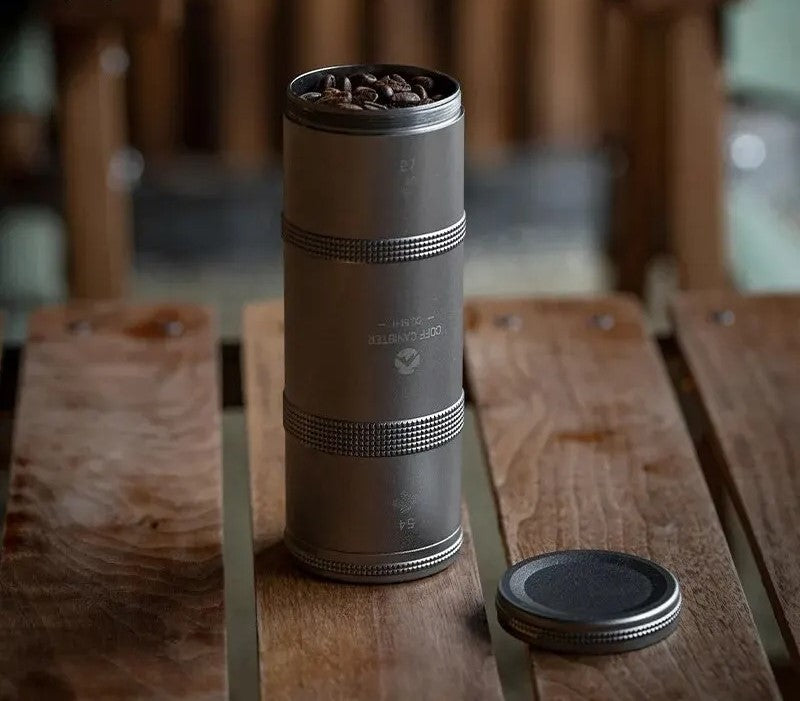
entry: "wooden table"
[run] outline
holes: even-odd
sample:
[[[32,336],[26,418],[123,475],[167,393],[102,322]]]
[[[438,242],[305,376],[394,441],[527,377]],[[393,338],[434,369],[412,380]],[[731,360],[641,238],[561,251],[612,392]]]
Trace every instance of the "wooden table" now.
[[[495,592],[482,592],[468,510],[463,510],[467,536],[461,558],[447,571],[419,582],[386,586],[341,585],[310,578],[293,568],[281,540],[284,517],[281,394],[283,383],[282,306],[273,302],[245,308],[239,387],[238,347],[220,346],[211,312],[188,305],[141,306],[97,305],[41,310],[34,315],[25,349],[6,349],[0,384],[3,420],[13,420],[10,484],[0,569],[0,696],[12,698],[223,698],[239,681],[232,640],[227,660],[223,585],[239,572],[224,572],[222,554],[221,404],[234,405],[246,397],[261,698],[333,698],[500,699],[502,693],[484,608]],[[466,310],[466,385],[478,420],[502,537],[509,562],[549,550],[575,547],[620,549],[656,559],[677,573],[686,598],[679,630],[668,640],[639,652],[597,657],[530,652],[530,675],[538,699],[761,699],[778,697],[778,689],[737,576],[712,496],[730,494],[746,530],[795,667],[800,656],[800,297],[752,297],[697,293],[680,296],[675,306],[677,338],[657,343],[647,334],[640,306],[627,296],[585,300],[472,300]],[[680,405],[695,407],[687,414],[697,442],[694,446]]]

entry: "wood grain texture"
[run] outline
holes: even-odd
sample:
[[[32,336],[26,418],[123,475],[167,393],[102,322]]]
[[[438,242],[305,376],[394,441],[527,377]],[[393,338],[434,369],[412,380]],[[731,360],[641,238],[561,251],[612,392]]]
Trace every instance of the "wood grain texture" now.
[[[247,307],[244,317],[244,355],[255,551],[256,588],[262,689],[263,699],[502,699],[495,663],[492,657],[483,601],[466,513],[463,520],[467,531],[461,557],[446,571],[418,582],[379,586],[335,584],[302,574],[292,564],[282,542],[284,523],[284,438],[282,426],[283,356],[282,304],[274,303]]]
[[[714,447],[754,551],[790,654],[797,666],[800,662],[800,465],[800,296],[741,297],[732,293],[687,293],[679,297],[674,306],[679,340],[714,431]],[[717,314],[724,309],[733,313],[729,326],[719,322]]]
[[[664,642],[641,651],[599,657],[532,653],[532,675],[539,699],[763,699],[777,696],[777,690],[738,579],[703,477],[656,348],[645,333],[639,306],[625,297],[585,301],[498,300],[473,302],[467,309],[466,355],[469,386],[478,414],[510,562],[548,551],[570,548],[605,548],[630,552],[654,559],[676,572],[685,598],[679,630]]]
[[[115,29],[70,30],[59,33],[63,51],[60,63],[59,110],[60,142],[64,175],[64,208],[70,243],[70,294],[76,299],[107,299],[122,297],[127,292],[132,243],[131,205],[127,185],[112,177],[112,159],[126,143],[126,112],[123,77],[110,71],[103,65],[109,51],[118,51],[122,44],[121,33]]]
[[[97,305],[91,307],[41,310],[30,321],[15,424],[11,480],[0,568],[0,697],[14,699],[219,699],[226,695],[221,528],[221,453],[214,327],[206,311],[192,306],[133,308]],[[182,330],[181,337],[164,337],[164,323],[173,333]]]

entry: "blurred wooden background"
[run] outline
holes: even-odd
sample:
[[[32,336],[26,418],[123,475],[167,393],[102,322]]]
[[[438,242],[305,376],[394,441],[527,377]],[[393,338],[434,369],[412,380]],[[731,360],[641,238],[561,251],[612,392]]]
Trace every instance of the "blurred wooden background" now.
[[[352,62],[393,62],[426,65],[454,74],[462,83],[467,114],[467,157],[474,165],[490,165],[528,146],[585,152],[605,148],[616,164],[613,237],[619,288],[642,294],[648,260],[659,250],[675,252],[683,287],[722,287],[727,283],[722,242],[722,187],[721,130],[724,99],[718,26],[720,0],[116,0],[45,1],[59,45],[60,135],[63,168],[68,177],[65,207],[71,239],[73,292],[79,296],[103,297],[123,295],[129,245],[128,202],[107,176],[108,165],[127,140],[143,154],[149,168],[193,152],[214,154],[231,169],[256,172],[280,161],[281,115],[285,85],[293,75],[318,66]],[[122,68],[107,59],[120,49],[130,62]]]

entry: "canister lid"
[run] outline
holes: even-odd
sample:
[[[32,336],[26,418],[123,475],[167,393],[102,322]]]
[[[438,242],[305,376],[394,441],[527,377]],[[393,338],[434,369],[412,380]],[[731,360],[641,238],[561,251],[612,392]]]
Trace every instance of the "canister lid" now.
[[[545,554],[518,562],[506,571],[498,587],[496,604],[499,621],[507,632],[533,645],[555,651],[596,654],[621,652],[643,648],[666,638],[677,626],[682,602],[679,584],[675,576],[665,568],[647,559],[620,552],[597,550],[568,550]]]

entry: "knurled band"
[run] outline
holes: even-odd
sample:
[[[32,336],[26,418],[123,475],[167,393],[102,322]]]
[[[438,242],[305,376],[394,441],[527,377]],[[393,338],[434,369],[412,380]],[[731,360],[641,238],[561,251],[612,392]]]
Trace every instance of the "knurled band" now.
[[[390,457],[427,451],[443,445],[458,435],[464,426],[464,392],[455,404],[437,413],[411,419],[381,422],[358,422],[337,420],[306,413],[290,402],[285,395],[283,421],[286,432],[307,446],[326,453],[356,457]]]
[[[366,578],[375,577],[397,576],[435,567],[456,555],[463,544],[463,531],[459,528],[458,538],[453,543],[440,552],[426,557],[400,562],[391,562],[380,564],[360,564],[320,558],[306,552],[288,537],[284,541],[287,547],[293,556],[312,569],[332,574],[362,577]]]
[[[418,260],[442,254],[456,247],[464,241],[466,227],[465,214],[455,225],[438,231],[412,236],[396,238],[362,239],[335,237],[309,232],[295,226],[283,218],[283,240],[288,243],[314,256],[347,262],[377,264],[394,263]]]

